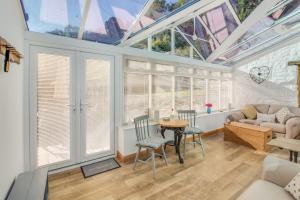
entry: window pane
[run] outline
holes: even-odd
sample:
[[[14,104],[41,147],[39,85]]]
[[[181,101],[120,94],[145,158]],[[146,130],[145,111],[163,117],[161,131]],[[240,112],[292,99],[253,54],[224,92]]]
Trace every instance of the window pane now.
[[[150,25],[162,18],[165,17],[165,19],[167,15],[170,16],[172,15],[172,12],[176,12],[194,3],[200,1],[198,0],[155,0],[151,7],[150,8],[145,15],[145,16],[142,17],[140,21],[141,26],[139,28],[134,30],[137,31]]]
[[[229,104],[233,103],[231,102],[232,88],[232,82],[228,80],[224,81],[221,81],[221,109],[229,109]]]
[[[37,165],[42,166],[68,160],[70,160],[70,105],[70,89],[70,57],[46,54],[38,54],[37,79],[37,149]]]
[[[191,19],[186,22],[185,22],[178,26],[179,29],[185,34],[187,38],[193,45],[201,54],[204,58],[207,58],[212,52],[212,51],[216,49],[216,46],[213,40],[210,36],[206,31],[205,27],[202,24],[197,18],[194,19]]]
[[[193,110],[194,108],[197,112],[201,112],[205,111],[206,89],[206,83],[205,79],[200,79],[194,78],[193,89]]]
[[[227,6],[225,2],[223,4],[201,15],[201,17],[206,24],[210,30],[214,35],[220,44],[221,43],[238,27],[236,26],[238,26],[235,20]]]
[[[111,64],[110,61],[105,60],[87,59],[85,63],[85,67],[86,71],[85,76],[85,102],[88,106],[85,106],[85,111],[86,117],[85,121],[86,135],[86,154],[92,154],[110,150],[110,118],[110,105],[111,101],[110,96],[110,68]]]
[[[153,75],[152,82],[153,105],[153,109],[155,110],[159,110],[160,116],[161,117],[169,117],[172,109],[172,78],[171,76],[157,75]]]
[[[125,109],[125,120],[126,122],[133,121],[134,118],[148,113],[149,97],[149,75],[148,75],[125,73],[125,103],[124,101]]]
[[[132,45],[131,47],[141,49],[148,49],[148,39],[144,39],[146,40],[143,40],[137,43]]]
[[[157,64],[155,66],[155,70],[159,72],[174,72],[174,66],[167,65]]]
[[[239,18],[242,21],[244,21],[251,13],[262,1],[263,0],[241,0],[230,0],[230,2]]]
[[[191,107],[191,95],[190,82],[190,78],[186,77],[175,77],[175,109],[177,110],[181,110],[190,109]]]
[[[75,38],[79,37],[78,36],[79,29],[81,18],[82,10],[84,6],[84,0],[22,0],[24,7],[24,11],[25,17],[29,30],[35,32],[48,33]]]
[[[124,34],[129,28],[134,21],[139,12],[141,11],[145,4],[146,0],[123,1],[119,0],[92,0],[88,14],[87,20],[84,28],[84,32],[83,39],[87,40],[94,41],[111,44],[118,42],[122,38]]]
[[[148,71],[152,68],[151,67],[150,63],[146,62],[137,61],[133,60],[127,60],[127,64],[126,69],[130,70],[141,71]]]
[[[176,32],[175,33],[175,55],[186,57],[190,57],[190,46],[188,42],[184,39],[180,33]]]
[[[210,103],[214,106],[212,106],[213,110],[219,110],[219,80],[209,80],[208,83],[208,102],[206,103]]]
[[[170,52],[171,50],[171,32],[170,30],[166,30],[162,32],[157,34],[152,37],[152,50],[158,52]]]

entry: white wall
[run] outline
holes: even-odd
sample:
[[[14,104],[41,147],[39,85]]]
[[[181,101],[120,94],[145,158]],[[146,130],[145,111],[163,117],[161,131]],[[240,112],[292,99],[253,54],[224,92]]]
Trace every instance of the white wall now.
[[[0,199],[4,198],[15,176],[23,170],[24,157],[23,152],[23,64],[18,65],[14,64],[11,65],[11,70],[8,74],[3,72],[3,56],[0,56],[0,135]],[[24,21],[20,6],[18,0],[0,0],[0,35],[6,39],[20,51],[23,53],[23,43],[24,39],[23,34],[25,28]]]
[[[246,104],[257,103],[284,104],[283,105],[297,106],[297,66],[287,66],[288,61],[296,60],[300,60],[300,43],[296,43],[289,46],[284,47],[278,50],[274,49],[274,52],[268,54],[254,60],[240,67],[236,67],[233,73],[233,104],[235,108],[239,108]],[[264,82],[260,84],[255,83],[250,77],[249,72],[252,67],[258,67],[260,66],[267,66],[271,67],[271,73],[268,79]]]

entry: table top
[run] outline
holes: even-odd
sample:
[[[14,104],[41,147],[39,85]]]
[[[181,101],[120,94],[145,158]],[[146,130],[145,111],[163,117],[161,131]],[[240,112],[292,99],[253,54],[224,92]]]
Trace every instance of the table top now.
[[[267,127],[263,127],[255,125],[243,123],[237,122],[232,122],[224,125],[227,126],[225,125],[229,126],[233,126],[241,128],[250,129],[261,132],[267,132],[272,131],[272,129]]]
[[[183,128],[187,126],[188,125],[188,121],[184,120],[174,119],[172,119],[168,121],[162,120],[164,119],[160,119],[158,122],[159,125],[163,127],[172,128]]]
[[[269,145],[278,147],[286,149],[293,151],[295,151],[300,152],[300,140],[293,139],[279,138],[275,138],[277,139],[272,139],[271,141],[267,143]]]

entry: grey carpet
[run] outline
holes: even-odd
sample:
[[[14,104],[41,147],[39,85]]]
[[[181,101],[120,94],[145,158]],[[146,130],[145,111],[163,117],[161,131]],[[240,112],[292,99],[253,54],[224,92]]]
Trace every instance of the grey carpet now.
[[[84,166],[81,167],[82,172],[85,178],[87,178],[101,173],[115,169],[120,167],[119,163],[113,158],[112,158],[110,159],[109,159],[95,163]]]

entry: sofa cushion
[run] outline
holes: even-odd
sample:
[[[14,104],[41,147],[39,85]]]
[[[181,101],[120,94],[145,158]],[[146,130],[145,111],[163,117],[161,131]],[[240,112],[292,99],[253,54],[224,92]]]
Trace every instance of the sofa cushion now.
[[[276,123],[275,122],[276,118],[275,114],[269,114],[257,113],[257,121],[266,122]]]
[[[245,119],[245,115],[241,112],[240,111],[236,111],[231,113],[230,114],[228,117],[230,121],[239,121],[241,119]]]
[[[281,105],[272,104],[274,105],[270,105],[269,109],[268,114],[274,114],[278,112],[282,107],[285,107]]]
[[[262,113],[267,114],[269,110],[270,105],[268,104],[254,104],[254,106],[259,113]]]
[[[247,119],[255,119],[257,114],[257,112],[254,106],[252,105],[246,105],[242,110],[241,108],[241,112],[245,115]]]
[[[260,123],[261,122],[256,120],[250,119],[242,119],[240,120],[239,121],[239,122],[253,125],[259,125]]]
[[[293,200],[293,197],[281,187],[278,186],[270,182],[262,180],[257,180],[240,195],[237,199],[240,200]]]
[[[289,192],[295,199],[300,200],[300,171],[291,181],[285,188],[285,190]]]
[[[295,116],[296,116],[300,117],[300,108],[296,107],[288,107],[291,112],[295,114]]]
[[[273,132],[284,133],[286,133],[286,128],[284,124],[275,123],[267,122],[263,122],[259,124],[261,125],[259,126],[271,128]]]
[[[282,124],[285,124],[288,119],[295,116],[295,114],[291,113],[289,109],[286,107],[281,108],[276,114],[275,113],[277,121]]]

